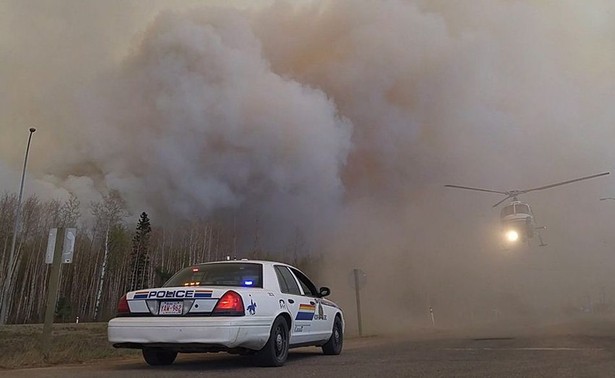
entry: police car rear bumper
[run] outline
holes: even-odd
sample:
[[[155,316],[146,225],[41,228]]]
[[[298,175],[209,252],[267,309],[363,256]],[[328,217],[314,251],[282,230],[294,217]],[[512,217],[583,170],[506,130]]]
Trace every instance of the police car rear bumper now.
[[[194,317],[186,318],[138,317],[134,318],[115,318],[108,322],[108,339],[115,347],[138,348],[171,345],[176,349],[181,351],[183,346],[188,349],[217,350],[240,348],[259,350],[263,347],[269,338],[272,320],[259,317],[223,318],[198,318]]]

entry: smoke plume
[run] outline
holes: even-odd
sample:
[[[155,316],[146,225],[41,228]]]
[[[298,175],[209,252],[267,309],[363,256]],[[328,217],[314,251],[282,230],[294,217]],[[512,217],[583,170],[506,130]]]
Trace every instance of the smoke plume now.
[[[245,226],[258,224],[268,248],[281,248],[298,230],[327,257],[329,283],[343,292],[351,290],[352,268],[364,270],[368,328],[381,329],[386,315],[404,324],[431,324],[427,309],[432,306],[440,324],[469,323],[503,317],[530,319],[580,305],[615,287],[607,266],[613,263],[610,225],[615,209],[597,198],[615,194],[609,177],[537,192],[522,198],[533,206],[538,223],[549,226],[544,234],[549,247],[503,251],[498,241],[498,195],[444,189],[446,183],[500,190],[525,189],[610,170],[615,159],[615,108],[611,105],[615,87],[615,25],[609,20],[615,9],[610,1],[544,3],[531,1],[321,1],[214,4],[157,2],[148,5],[67,1],[58,4],[11,1],[0,4],[0,113],[2,117],[0,147],[0,190],[15,191],[28,127],[36,126],[27,183],[30,192],[52,198],[74,193],[86,204],[112,189],[120,192],[136,215],[144,209],[157,218],[172,221],[226,212]],[[354,296],[341,296],[340,301],[352,308]]]

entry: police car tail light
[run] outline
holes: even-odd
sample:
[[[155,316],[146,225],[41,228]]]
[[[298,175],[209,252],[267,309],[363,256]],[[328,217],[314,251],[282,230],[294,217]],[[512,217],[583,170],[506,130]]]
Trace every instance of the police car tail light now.
[[[245,313],[243,301],[241,296],[236,292],[231,290],[226,292],[218,301],[211,315],[224,316],[243,316]]]
[[[129,315],[130,311],[126,295],[123,295],[120,299],[118,303],[117,311],[117,315]]]

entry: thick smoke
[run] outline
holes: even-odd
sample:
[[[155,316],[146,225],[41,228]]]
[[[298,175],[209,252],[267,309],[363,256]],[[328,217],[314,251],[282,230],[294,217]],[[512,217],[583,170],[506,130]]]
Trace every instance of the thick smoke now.
[[[124,61],[120,70],[112,74],[94,97],[85,97],[81,106],[86,123],[80,139],[96,142],[78,147],[94,171],[86,172],[90,176],[98,174],[107,186],[119,189],[131,203],[144,207],[158,204],[158,215],[172,214],[178,218],[203,216],[217,209],[238,209],[247,211],[264,224],[271,222],[309,228],[320,215],[329,219],[342,198],[343,190],[340,174],[350,146],[351,124],[338,115],[333,103],[324,92],[273,73],[245,16],[233,10],[209,9],[205,12],[185,13],[162,12],[147,30],[134,55]],[[68,170],[79,169],[84,161],[79,159],[76,167],[67,166]]]
[[[505,190],[530,188],[611,169],[615,159],[612,96],[615,91],[615,26],[609,21],[615,6],[607,1],[542,3],[529,1],[336,1],[266,2],[256,7],[232,6],[156,4],[150,7],[65,2],[63,9],[43,9],[21,2],[0,4],[1,51],[0,84],[9,90],[0,92],[0,111],[3,115],[0,160],[1,190],[14,191],[28,126],[39,125],[31,158],[29,189],[50,197],[76,193],[85,204],[111,189],[119,190],[136,213],[144,209],[170,221],[227,211],[245,225],[258,224],[269,248],[280,248],[298,229],[327,256],[329,283],[340,291],[350,290],[352,268],[366,272],[365,300],[367,329],[383,329],[385,315],[408,325],[430,325],[429,305],[443,326],[504,318],[536,321],[562,314],[563,308],[580,308],[615,290],[615,284],[606,268],[613,263],[610,226],[615,209],[597,198],[615,194],[610,177],[529,194],[524,199],[534,207],[538,223],[545,224],[548,247],[503,251],[498,240],[497,210],[490,207],[501,197],[443,188],[446,183]],[[354,296],[339,294],[339,300],[352,309]]]

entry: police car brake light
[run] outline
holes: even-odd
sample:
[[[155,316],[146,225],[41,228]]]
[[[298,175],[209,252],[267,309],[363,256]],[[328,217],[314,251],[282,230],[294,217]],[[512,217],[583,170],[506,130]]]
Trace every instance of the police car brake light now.
[[[123,295],[118,302],[117,313],[118,316],[125,315],[129,315],[130,311],[127,300],[126,295]]]
[[[243,316],[245,313],[243,301],[241,296],[235,291],[229,290],[219,299],[211,315],[222,316]]]

